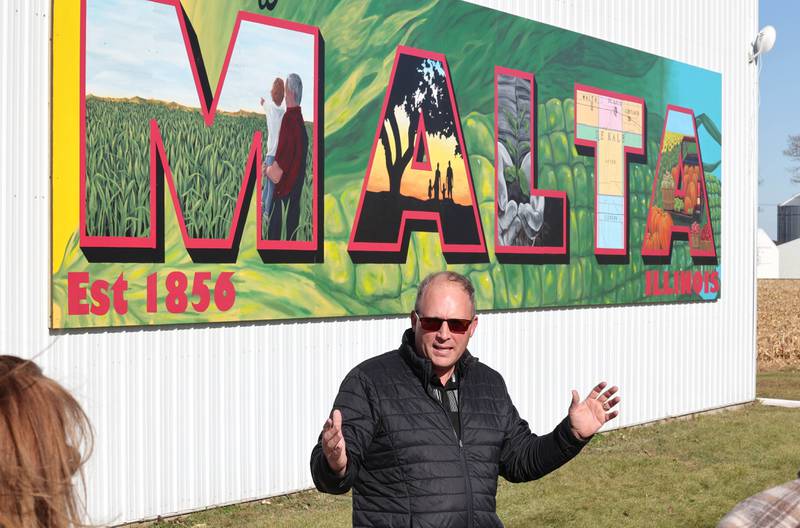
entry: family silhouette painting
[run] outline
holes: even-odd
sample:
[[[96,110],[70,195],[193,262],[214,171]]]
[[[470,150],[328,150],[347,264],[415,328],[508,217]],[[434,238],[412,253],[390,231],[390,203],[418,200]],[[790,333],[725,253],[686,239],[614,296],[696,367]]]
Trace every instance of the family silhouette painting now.
[[[416,220],[413,229],[440,231],[444,244],[479,245],[483,243],[471,179],[459,136],[460,132],[446,65],[443,59],[417,55],[412,51],[401,51],[397,54],[365,179],[361,203],[356,217],[352,242],[363,245],[378,244],[399,244],[404,232],[404,216]]]
[[[441,192],[442,200],[453,200],[453,171],[449,160],[446,175],[446,180],[442,183]],[[439,200],[439,184],[441,181],[441,173],[439,169],[439,165],[438,162],[434,177],[432,181],[429,178],[428,189],[428,200]]]

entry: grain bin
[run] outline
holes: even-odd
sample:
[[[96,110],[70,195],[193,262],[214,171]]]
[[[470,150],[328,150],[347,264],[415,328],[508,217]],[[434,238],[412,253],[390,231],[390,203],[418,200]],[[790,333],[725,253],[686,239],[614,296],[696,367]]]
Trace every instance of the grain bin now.
[[[800,238],[800,194],[798,194],[778,206],[778,245]]]

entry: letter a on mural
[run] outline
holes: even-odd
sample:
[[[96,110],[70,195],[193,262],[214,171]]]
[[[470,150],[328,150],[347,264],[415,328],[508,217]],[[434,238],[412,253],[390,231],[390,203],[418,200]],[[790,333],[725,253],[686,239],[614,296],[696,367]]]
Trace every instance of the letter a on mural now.
[[[684,239],[688,238],[691,258],[704,260],[717,259],[704,168],[694,110],[668,104],[664,125],[647,219],[646,230],[641,252],[643,257],[652,259],[669,258],[673,240],[677,235]]]
[[[449,262],[476,260],[487,253],[478,210],[448,66],[444,55],[398,46],[389,83],[375,136],[348,249],[353,260],[359,262],[404,261],[411,230],[438,231],[442,252]]]

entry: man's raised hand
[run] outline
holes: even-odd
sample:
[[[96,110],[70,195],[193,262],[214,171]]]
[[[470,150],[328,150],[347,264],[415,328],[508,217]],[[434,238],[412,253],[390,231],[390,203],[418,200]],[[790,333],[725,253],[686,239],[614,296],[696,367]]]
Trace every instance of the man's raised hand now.
[[[579,395],[576,390],[572,390],[572,401],[570,405],[568,414],[573,434],[580,440],[585,440],[597,432],[605,422],[609,421],[618,415],[618,411],[613,409],[620,401],[620,397],[611,397],[618,391],[618,387],[614,386],[604,391],[607,383],[602,382],[595,386],[585,400],[579,402]]]
[[[347,466],[347,455],[345,447],[345,440],[342,431],[342,416],[339,410],[334,409],[329,417],[324,424],[322,434],[322,448],[328,464],[332,471],[340,476],[345,474]]]

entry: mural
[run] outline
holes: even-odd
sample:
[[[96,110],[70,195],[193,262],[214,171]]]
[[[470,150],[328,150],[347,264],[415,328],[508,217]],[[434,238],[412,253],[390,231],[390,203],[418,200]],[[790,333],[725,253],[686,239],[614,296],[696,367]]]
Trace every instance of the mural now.
[[[713,300],[720,296],[721,82],[719,74],[457,0],[416,0],[396,4],[323,0],[260,2],[256,0],[85,0],[54,4],[53,129],[52,328],[76,328],[404,314],[411,309],[419,280],[432,271],[451,269],[468,275],[476,284],[479,310]]]

